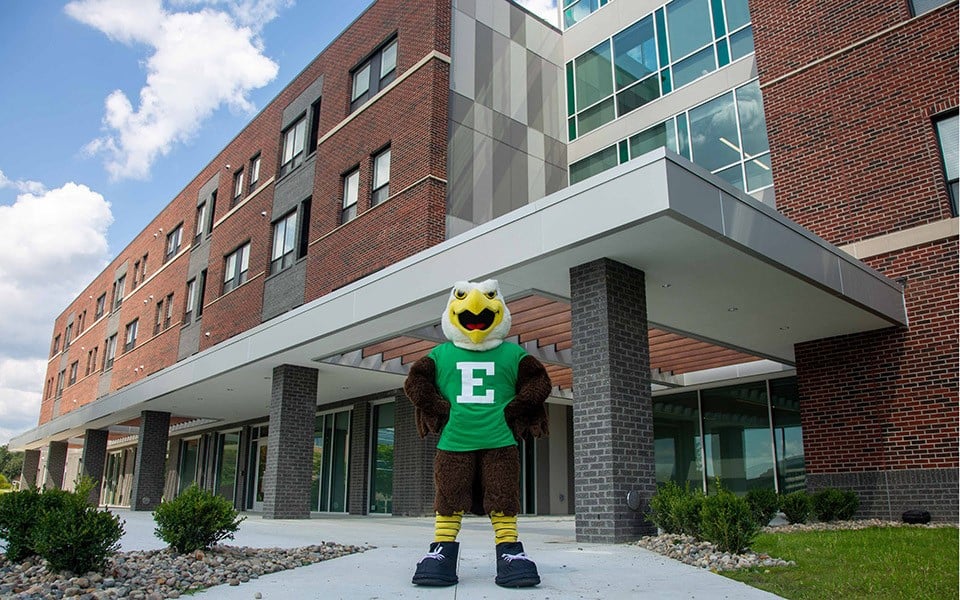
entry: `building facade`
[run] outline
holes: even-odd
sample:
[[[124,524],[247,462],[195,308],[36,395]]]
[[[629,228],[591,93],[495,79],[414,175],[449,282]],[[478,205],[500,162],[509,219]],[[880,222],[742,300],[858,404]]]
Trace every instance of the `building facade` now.
[[[598,541],[624,540],[649,529],[642,512],[657,483],[672,480],[712,492],[718,482],[733,491],[850,488],[862,495],[861,516],[896,518],[907,508],[925,508],[940,520],[957,515],[957,3],[889,1],[862,7],[839,2],[787,7],[769,0],[560,1],[561,31],[510,2],[376,0],[233,139],[56,320],[38,427],[12,442],[27,451],[23,477],[38,484],[69,486],[76,472],[100,479],[99,502],[148,510],[195,482],[267,517],[303,518],[314,512],[411,515],[431,514],[433,439],[419,440],[402,384],[408,366],[442,340],[438,320],[447,288],[457,279],[499,278],[514,315],[512,337],[547,365],[555,387],[548,405],[550,438],[521,441],[523,509],[530,514],[576,514],[578,539]]]

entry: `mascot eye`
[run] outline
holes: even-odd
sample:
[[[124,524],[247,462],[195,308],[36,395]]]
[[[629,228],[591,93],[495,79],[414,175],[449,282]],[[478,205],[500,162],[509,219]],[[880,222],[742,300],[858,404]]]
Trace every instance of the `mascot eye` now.
[[[493,299],[497,296],[496,291],[491,291],[486,293],[486,297],[490,299]]]
[[[465,299],[467,295],[464,291],[457,289],[454,292],[454,294],[455,298],[459,300]]]

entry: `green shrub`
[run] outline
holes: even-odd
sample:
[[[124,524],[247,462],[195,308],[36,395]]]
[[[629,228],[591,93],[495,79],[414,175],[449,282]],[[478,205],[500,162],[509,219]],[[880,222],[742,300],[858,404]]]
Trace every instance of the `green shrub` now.
[[[818,520],[823,522],[851,519],[859,507],[859,498],[853,490],[841,490],[834,488],[826,488],[814,494],[812,500],[813,511]]]
[[[48,561],[50,569],[56,571],[66,570],[81,574],[102,569],[107,556],[119,550],[119,541],[124,532],[123,523],[118,516],[106,511],[99,510],[87,503],[93,483],[90,479],[84,479],[77,487],[75,492],[62,492],[58,490],[49,490],[41,493],[41,509],[32,536],[34,547],[37,553]]]
[[[231,539],[245,517],[240,517],[229,501],[200,488],[194,484],[172,501],[161,503],[154,512],[154,519],[156,523],[155,534],[181,554],[209,547],[224,539]]]
[[[799,490],[786,495],[781,499],[781,509],[789,523],[794,524],[801,524],[806,522],[811,512],[812,504],[810,496],[804,490]]]
[[[13,487],[9,480],[8,480],[6,476],[0,473],[0,490],[7,490]]]
[[[694,537],[698,539],[702,539],[702,509],[706,497],[700,489],[692,490],[688,487],[685,494],[676,499],[674,507],[674,512],[680,528],[680,532]]]
[[[780,498],[774,490],[770,488],[755,488],[748,491],[746,495],[746,499],[757,524],[761,527],[767,526],[776,514],[780,507]]]
[[[39,511],[40,495],[36,490],[28,489],[0,495],[0,536],[6,543],[6,556],[10,561],[17,562],[35,554],[32,541],[32,532]]]
[[[670,480],[660,486],[650,501],[650,520],[665,533],[673,534],[688,533],[692,529],[699,529],[699,505],[688,485],[686,488],[681,487],[675,482]]]
[[[737,553],[749,547],[759,532],[759,527],[756,522],[747,501],[718,486],[718,493],[712,496],[708,496],[704,499],[701,512],[702,522],[702,538],[711,542],[722,551]]]

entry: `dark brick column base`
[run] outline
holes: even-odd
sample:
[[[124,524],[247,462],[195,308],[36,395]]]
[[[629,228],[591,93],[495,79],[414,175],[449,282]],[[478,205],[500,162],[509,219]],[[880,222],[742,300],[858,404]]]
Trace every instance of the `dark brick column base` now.
[[[904,510],[919,509],[929,511],[933,520],[957,523],[960,506],[958,502],[958,473],[956,469],[904,469],[897,470],[859,472],[832,474],[807,474],[807,490],[812,493],[830,487],[855,491],[860,499],[860,506],[856,517],[899,521]]]

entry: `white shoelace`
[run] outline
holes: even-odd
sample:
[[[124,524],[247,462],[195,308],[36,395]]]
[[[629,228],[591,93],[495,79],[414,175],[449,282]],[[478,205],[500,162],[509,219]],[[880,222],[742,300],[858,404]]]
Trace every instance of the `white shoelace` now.
[[[441,561],[445,559],[445,556],[441,553],[442,549],[442,546],[437,546],[435,550],[427,553],[418,563],[418,564],[428,559],[433,559]]]
[[[508,563],[514,560],[521,560],[532,561],[532,559],[527,556],[524,552],[516,554],[510,554],[504,553],[500,556]]]

